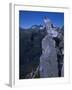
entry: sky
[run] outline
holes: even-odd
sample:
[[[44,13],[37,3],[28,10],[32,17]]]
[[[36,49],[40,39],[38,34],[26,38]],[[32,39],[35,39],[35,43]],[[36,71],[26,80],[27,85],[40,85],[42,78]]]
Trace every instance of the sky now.
[[[19,13],[19,27],[23,28],[26,29],[24,28],[29,28],[34,25],[38,25],[43,24],[43,19],[45,16],[49,18],[53,24],[60,27],[64,25],[64,13],[59,12],[61,13],[57,12],[42,12],[38,11],[40,12],[36,11],[28,11],[20,10]]]

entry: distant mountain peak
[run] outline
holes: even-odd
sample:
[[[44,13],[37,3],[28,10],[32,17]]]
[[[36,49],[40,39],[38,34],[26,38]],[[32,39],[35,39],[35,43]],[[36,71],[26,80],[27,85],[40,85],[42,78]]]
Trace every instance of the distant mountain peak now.
[[[44,29],[43,25],[34,25],[30,28],[33,29]]]

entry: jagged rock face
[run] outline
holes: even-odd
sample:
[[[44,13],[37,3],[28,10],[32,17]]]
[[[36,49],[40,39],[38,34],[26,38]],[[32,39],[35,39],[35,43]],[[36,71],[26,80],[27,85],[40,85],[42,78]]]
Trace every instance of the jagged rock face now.
[[[42,41],[42,51],[43,49],[42,54],[40,58],[40,77],[42,78],[46,77],[44,78],[49,77],[57,77],[58,75],[58,69],[57,64],[58,66],[57,60],[57,56],[55,46],[55,41],[47,35],[47,36],[44,37]]]
[[[47,31],[48,30],[52,27],[51,24],[52,26],[51,20],[46,17],[44,20],[44,23]]]
[[[48,35],[52,37],[57,37],[58,36],[58,32],[53,28],[52,28],[48,30],[47,31]]]
[[[63,69],[65,68],[62,67],[63,63],[63,55],[62,57],[63,53],[63,41],[64,43],[63,38],[63,34],[62,36],[61,29],[59,33],[56,29],[57,28],[52,27],[52,25],[51,21],[47,18],[45,18],[44,21],[47,33],[47,35],[43,38],[42,43],[42,54],[40,58],[40,77],[44,78],[45,76],[45,78],[48,77],[56,77],[61,76],[61,73],[63,77],[63,71],[64,73]],[[61,70],[62,68],[62,72]]]
[[[47,32],[49,36],[53,37],[57,37],[58,35],[58,31],[57,33],[56,28],[53,28],[52,25],[51,20],[47,18],[45,18],[44,21]]]

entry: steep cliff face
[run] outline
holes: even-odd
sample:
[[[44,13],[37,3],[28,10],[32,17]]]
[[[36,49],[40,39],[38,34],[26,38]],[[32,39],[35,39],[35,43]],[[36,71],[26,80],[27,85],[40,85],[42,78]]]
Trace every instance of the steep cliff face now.
[[[42,41],[42,54],[40,58],[40,76],[41,78],[48,77],[57,77],[58,75],[58,68],[57,57],[55,45],[55,41],[50,37],[48,35],[44,37]]]
[[[44,21],[47,33],[47,35],[43,38],[42,43],[42,54],[40,58],[40,77],[44,78],[45,77],[57,77],[62,75],[63,77],[63,68],[62,67],[63,63],[63,56],[62,51],[63,53],[63,40],[62,35],[63,37],[62,33],[59,33],[56,28],[52,27],[52,25],[51,21],[47,18],[45,18]],[[62,69],[62,71],[60,70]]]

